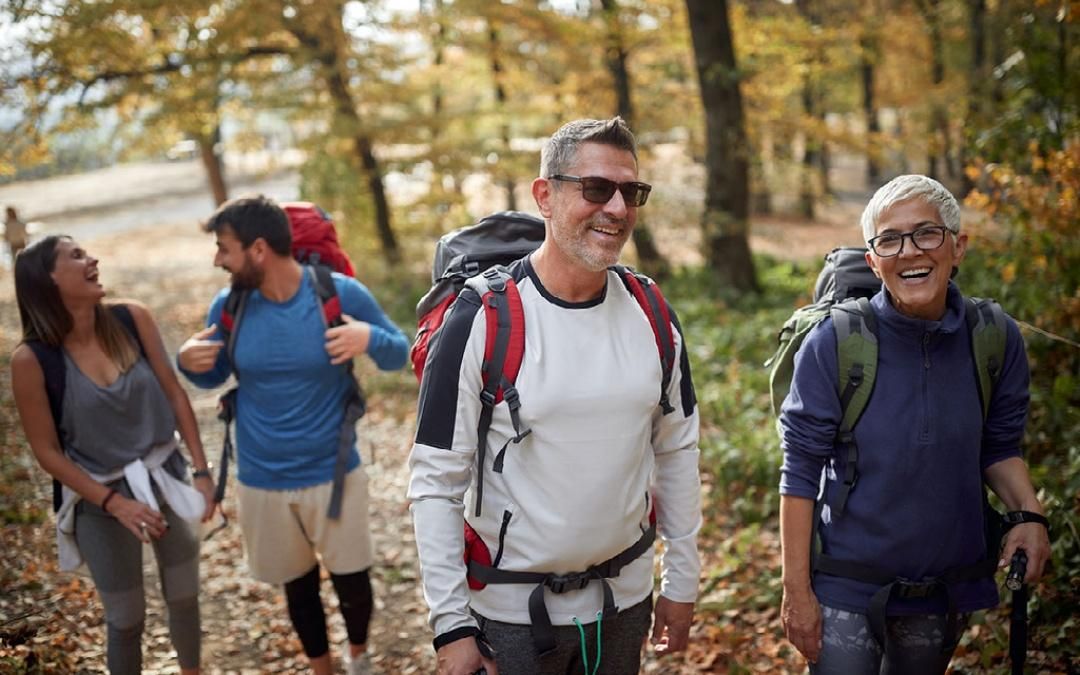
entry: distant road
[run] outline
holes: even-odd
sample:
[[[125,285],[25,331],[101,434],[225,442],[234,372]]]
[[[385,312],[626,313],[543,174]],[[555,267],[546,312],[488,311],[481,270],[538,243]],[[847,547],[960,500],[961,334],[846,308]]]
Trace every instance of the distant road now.
[[[84,240],[106,234],[189,221],[194,227],[214,210],[214,204],[201,164],[197,161],[144,163],[119,165],[87,173],[0,185],[0,205],[13,205],[24,220],[38,223],[36,235],[63,232]],[[299,175],[289,168],[270,174],[241,176],[229,181],[230,196],[234,196],[249,192],[260,192],[279,200],[297,199],[299,194]]]

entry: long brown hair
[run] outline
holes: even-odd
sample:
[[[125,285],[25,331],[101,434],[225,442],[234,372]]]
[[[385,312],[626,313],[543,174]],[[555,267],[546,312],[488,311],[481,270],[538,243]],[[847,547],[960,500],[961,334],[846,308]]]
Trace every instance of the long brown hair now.
[[[64,339],[73,327],[73,319],[63,302],[58,288],[51,275],[55,267],[58,254],[57,247],[61,240],[71,238],[64,235],[50,235],[33,243],[18,254],[14,270],[16,297],[22,328],[22,342],[38,341],[55,348],[61,348]],[[94,309],[95,335],[106,355],[124,373],[138,361],[139,353],[127,330],[104,304],[98,303]]]

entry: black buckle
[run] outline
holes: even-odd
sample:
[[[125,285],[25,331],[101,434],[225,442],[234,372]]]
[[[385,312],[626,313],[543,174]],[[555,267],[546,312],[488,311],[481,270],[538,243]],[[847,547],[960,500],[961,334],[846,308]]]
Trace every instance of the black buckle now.
[[[503,392],[504,400],[510,410],[516,410],[520,408],[520,397],[515,387],[511,386],[503,386]]]
[[[895,595],[900,598],[909,599],[927,598],[937,591],[941,586],[942,582],[935,578],[918,581],[911,580],[904,578],[898,578],[896,581]]]
[[[577,572],[564,575],[549,575],[543,582],[553,593],[560,594],[568,591],[584,589],[592,579],[592,574],[589,572]]]
[[[465,276],[468,277],[474,276],[480,272],[480,266],[478,262],[474,261],[470,261],[465,263],[463,270]]]
[[[479,397],[482,403],[485,407],[492,408],[495,406],[496,398],[495,392],[489,391],[486,387],[480,391]]]
[[[484,278],[488,280],[488,285],[490,290],[496,293],[504,293],[506,286],[506,281],[496,268],[490,268],[483,273]]]

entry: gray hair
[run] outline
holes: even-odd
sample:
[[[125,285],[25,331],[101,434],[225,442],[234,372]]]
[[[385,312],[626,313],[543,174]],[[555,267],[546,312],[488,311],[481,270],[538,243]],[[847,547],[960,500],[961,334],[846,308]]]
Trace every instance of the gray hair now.
[[[597,143],[612,146],[631,153],[637,163],[636,141],[629,128],[621,117],[617,116],[607,120],[585,119],[575,120],[564,125],[556,131],[544,145],[541,152],[540,176],[544,178],[563,173],[574,163],[579,146],[584,143]]]
[[[960,233],[960,207],[954,195],[938,181],[923,175],[902,175],[892,180],[877,190],[863,211],[861,218],[861,224],[864,240],[868,241],[876,235],[876,229],[883,214],[895,204],[912,199],[920,199],[937,210],[946,228],[955,235]]]

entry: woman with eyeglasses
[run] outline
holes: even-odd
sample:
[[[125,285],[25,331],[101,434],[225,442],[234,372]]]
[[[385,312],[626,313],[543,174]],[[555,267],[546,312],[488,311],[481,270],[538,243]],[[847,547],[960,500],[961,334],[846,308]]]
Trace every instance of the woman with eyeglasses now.
[[[157,327],[146,307],[136,303],[103,303],[105,291],[98,279],[98,261],[67,236],[49,236],[22,250],[15,263],[15,288],[24,335],[11,358],[12,387],[23,430],[39,465],[54,477],[60,569],[68,572],[86,563],[104,606],[107,629],[107,662],[110,674],[138,674],[141,670],[141,641],[145,609],[142,566],[143,544],[151,544],[157,559],[172,641],[183,674],[199,673],[200,629],[198,594],[198,541],[193,520],[208,521],[214,510],[214,490],[192,407],[169,362]],[[187,479],[188,464],[177,447],[177,430],[189,450],[194,467],[193,487]]]
[[[788,638],[810,663],[810,673],[855,675],[885,673],[894,675],[944,673],[971,612],[997,605],[998,593],[993,572],[1022,550],[1027,556],[1026,582],[1038,580],[1050,555],[1046,523],[1020,451],[1028,405],[1028,367],[1022,338],[1014,321],[1004,315],[1004,358],[991,366],[997,377],[983,406],[965,299],[952,279],[964,257],[969,239],[960,230],[960,205],[939,182],[919,174],[897,177],[877,191],[861,215],[867,262],[883,286],[869,303],[878,359],[869,400],[848,435],[840,430],[850,398],[838,362],[849,348],[840,345],[831,317],[814,328],[798,351],[790,393],[781,408],[780,423],[784,457],[780,487],[784,593],[781,614]],[[1007,533],[1001,550],[988,550],[991,537],[984,533],[984,481],[1021,522]]]

